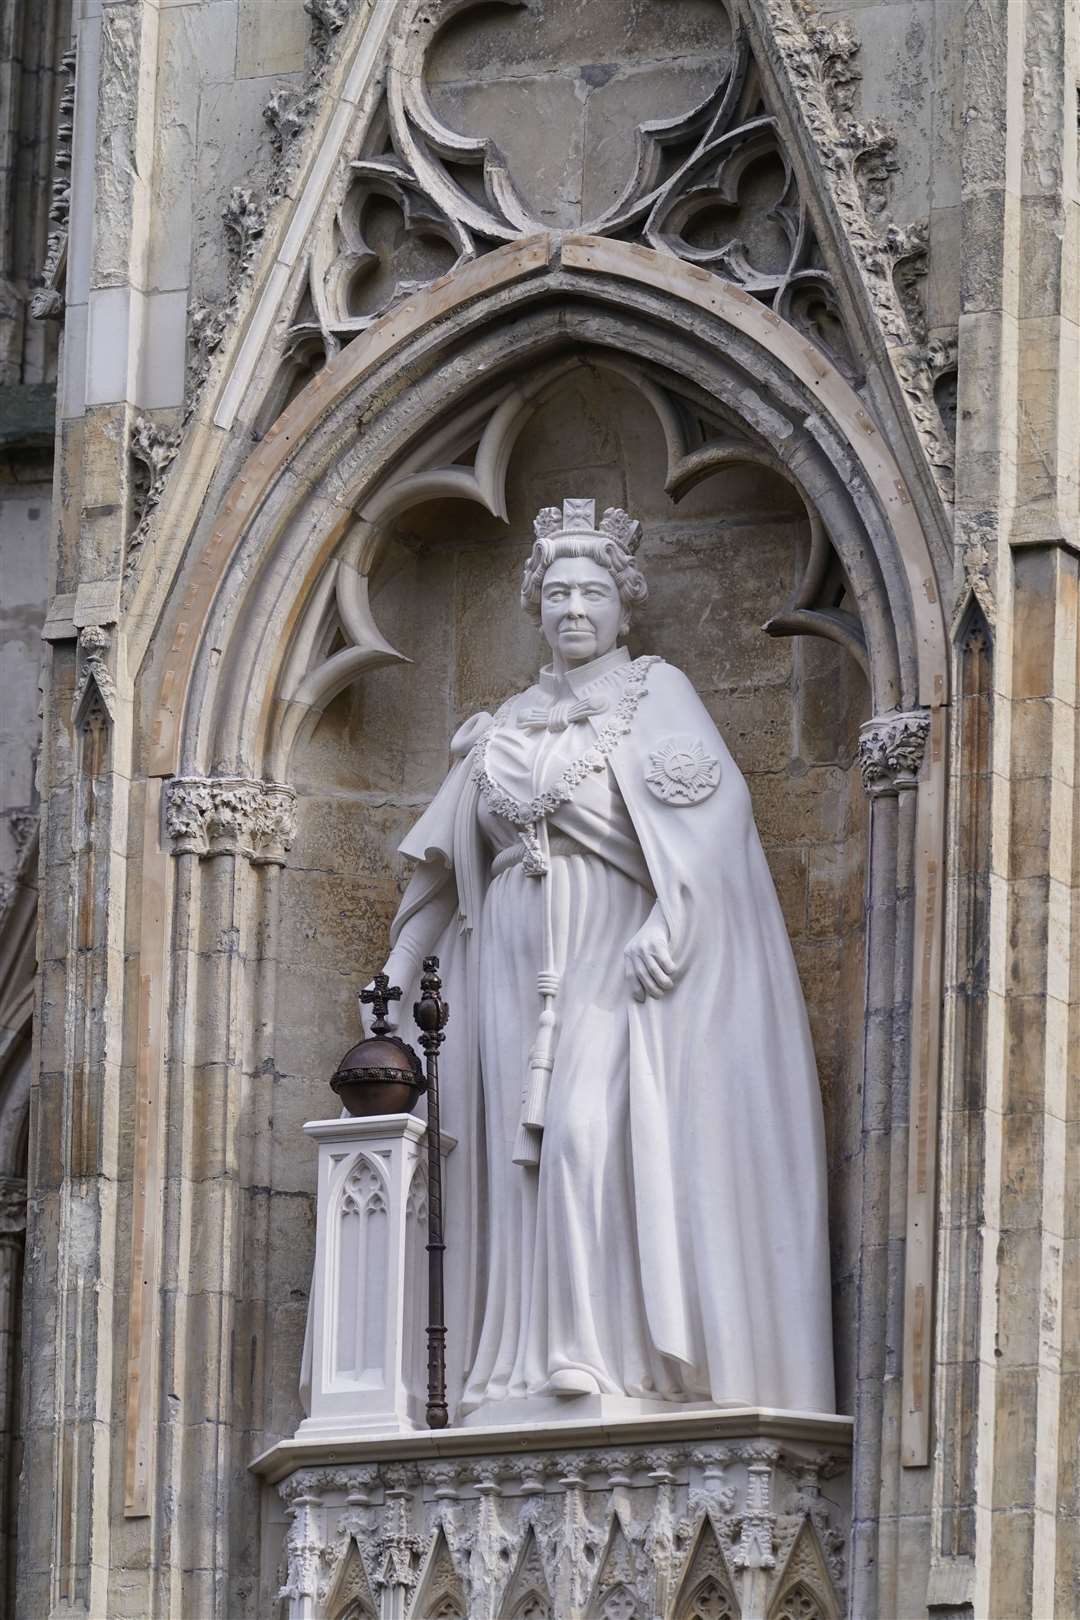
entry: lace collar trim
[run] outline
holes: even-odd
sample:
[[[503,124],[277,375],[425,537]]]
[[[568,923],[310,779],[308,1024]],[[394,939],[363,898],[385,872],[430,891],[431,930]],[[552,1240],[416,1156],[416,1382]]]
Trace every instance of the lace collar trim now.
[[[527,802],[519,801],[506,792],[489,774],[486,767],[488,745],[494,732],[509,714],[516,698],[511,699],[500,707],[491,725],[475,746],[472,776],[492,811],[520,830],[530,828],[569,801],[578,785],[592,773],[605,770],[608,758],[631,729],[636,710],[647,689],[648,677],[652,667],[663,660],[651,654],[628,663],[623,691],[608,720],[597,734],[591,746],[569,765],[557,782],[543,794]]]

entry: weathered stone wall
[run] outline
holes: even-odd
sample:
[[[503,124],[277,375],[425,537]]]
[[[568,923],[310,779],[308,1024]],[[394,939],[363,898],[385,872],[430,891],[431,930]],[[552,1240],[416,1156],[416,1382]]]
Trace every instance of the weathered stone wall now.
[[[408,53],[433,10],[370,0],[106,0],[80,9],[71,198],[42,300],[64,316],[56,512],[36,485],[0,486],[3,737],[0,873],[25,806],[36,727],[34,606],[50,590],[42,749],[44,880],[31,1156],[30,1420],[22,1529],[21,1614],[246,1616],[270,1609],[274,1560],[258,1542],[251,1454],[292,1427],[311,1249],[312,1160],[299,1126],[326,1107],[325,1077],[356,1030],[354,989],[378,962],[404,873],[393,849],[440,778],[453,725],[534,674],[538,640],[512,608],[531,513],[571,487],[643,517],[653,600],[635,639],[689,670],[746,772],[810,1006],[828,1120],[840,1403],[856,1412],[850,1614],[858,1620],[1045,1620],[1077,1611],[1078,1270],[1075,1039],[1076,366],[1076,29],[1068,7],[907,0],[806,9],[783,0],[548,0],[464,9],[419,64]],[[397,519],[370,584],[378,628],[415,663],[371,669],[337,698],[288,766],[299,826],[284,870],[244,852],[172,855],[165,826],[166,778],[237,766],[190,743],[195,641],[210,672],[243,638],[250,557],[229,572],[219,559],[264,497],[287,530],[301,506],[287,473],[267,497],[254,462],[293,430],[278,415],[322,364],[341,373],[368,339],[387,342],[379,394],[337,429],[341,471],[397,453],[384,439],[394,399],[450,390],[463,363],[448,342],[441,373],[393,368],[393,346],[428,289],[432,347],[473,318],[453,287],[518,239],[593,223],[632,174],[638,126],[685,112],[730,66],[742,23],[752,62],[728,134],[767,112],[777,123],[758,162],[731,166],[685,236],[630,215],[612,232],[668,306],[669,348],[687,352],[691,280],[701,345],[707,300],[750,344],[784,329],[818,391],[782,401],[805,438],[797,464],[821,497],[826,463],[846,482],[829,521],[851,533],[879,711],[910,706],[935,727],[923,777],[866,804],[852,761],[871,694],[846,650],[820,639],[768,640],[759,628],[796,591],[809,546],[804,508],[771,470],[727,470],[671,503],[656,422],[612,374],[577,375],[533,417],[510,462],[508,526],[446,495]],[[0,74],[31,73],[0,141],[7,214],[35,249],[5,263],[5,376],[48,382],[57,328],[27,325],[22,309],[48,224],[41,108],[62,101],[63,6],[2,0]],[[517,224],[494,208],[476,153],[455,145],[414,175],[416,119],[386,111],[390,56],[455,136],[495,139],[531,216]],[[791,231],[804,232],[812,286],[800,302],[754,280],[784,264]],[[883,439],[897,467],[877,509],[860,460]],[[245,667],[268,716],[280,694],[273,646]],[[922,810],[953,769],[944,847]],[[843,383],[859,430],[841,443],[835,406]],[[307,608],[302,601],[260,635],[290,637]],[[555,237],[524,275],[558,275]],[[675,614],[688,589],[701,607],[688,637]],[[668,180],[684,134],[660,153],[654,183]],[[52,524],[50,577],[30,536]],[[737,227],[750,260],[714,256]],[[741,401],[779,397],[765,370]],[[296,420],[314,435],[320,385]],[[34,954],[23,906],[18,961]],[[10,591],[10,534],[24,579]],[[507,347],[529,311],[506,314]]]

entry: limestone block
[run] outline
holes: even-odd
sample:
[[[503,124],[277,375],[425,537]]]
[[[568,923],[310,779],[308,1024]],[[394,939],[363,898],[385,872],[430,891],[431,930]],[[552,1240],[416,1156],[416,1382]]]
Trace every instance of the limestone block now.
[[[676,11],[653,0],[631,12],[618,0],[546,0],[520,14],[494,12],[484,19],[484,27],[447,27],[427,60],[433,83],[498,77],[500,66],[513,65],[517,71],[543,72],[588,63],[619,63],[713,55],[729,41],[726,19],[712,0],[688,0]]]
[[[856,849],[846,845],[819,845],[809,851],[808,922],[809,933],[820,936],[846,935],[860,925],[863,911],[862,872]]]
[[[959,317],[961,266],[966,249],[962,228],[962,209],[958,205],[948,208],[936,208],[932,211],[930,226],[930,252],[926,285],[927,324],[930,331],[954,328]]]
[[[275,1073],[292,1082],[292,1088],[275,1097],[275,1110],[285,1107],[298,1128],[312,1114],[311,1101],[322,1094],[344,1049],[361,1035],[356,1006],[358,990],[381,962],[386,948],[384,935],[375,951],[369,949],[334,972],[322,966],[289,963],[278,975],[273,1055]],[[298,1082],[302,1082],[303,1103],[293,1096]],[[301,1151],[294,1141],[289,1157]],[[296,1114],[305,1106],[308,1112]]]
[[[755,525],[752,530],[718,530],[713,523],[680,529],[670,524],[643,547],[642,556],[650,587],[650,601],[641,621],[652,649],[679,665],[703,694],[730,688],[784,683],[791,678],[793,643],[774,640],[761,633],[761,624],[784,605],[795,582],[795,534],[790,525]],[[689,625],[686,616],[688,598],[695,603]],[[661,566],[649,567],[656,553]]]
[[[627,72],[612,64],[584,67],[581,77],[585,140],[581,190],[581,218],[585,221],[596,218],[618,202],[633,174],[634,138],[637,126],[645,119],[671,118],[687,112],[704,101],[722,78],[726,63],[718,56],[688,63],[644,62],[630,65]]]
[[[147,295],[142,301],[142,327],[138,363],[134,381],[134,401],[148,411],[183,405],[185,391],[188,296],[185,283],[179,289]]]
[[[792,693],[788,685],[777,683],[736,688],[703,694],[704,702],[740,769],[749,779],[753,774],[786,770],[791,761],[793,748]]]
[[[284,873],[282,887],[281,959],[286,968],[292,964],[357,973],[359,963],[382,958],[388,917],[398,899],[395,891],[385,884],[375,886],[368,880],[327,873]]]
[[[756,822],[766,849],[773,843],[788,844],[796,842],[833,842],[846,836],[851,818],[845,791],[846,775],[836,767],[817,767],[799,775],[789,773],[779,776],[762,774],[753,778],[750,784]]]
[[[460,560],[455,589],[459,628],[455,648],[455,680],[459,712],[466,715],[486,710],[492,713],[511,692],[524,689],[536,679],[538,635],[530,620],[514,606],[520,589],[522,557],[518,547],[506,547],[490,558],[481,553],[465,553]]]
[[[582,222],[583,123],[579,87],[570,79],[554,78],[523,83],[512,79],[472,85],[442,85],[432,99],[441,120],[458,133],[473,134],[480,129],[491,130],[507,154],[510,170],[529,210],[548,229],[572,229]],[[493,118],[494,107],[502,110],[502,116]],[[550,135],[558,130],[562,139],[552,140]]]
[[[884,4],[860,6],[855,19],[856,32],[864,44],[859,56],[862,80],[859,105],[863,116],[879,118],[902,133],[894,152],[898,167],[890,188],[889,209],[893,218],[904,221],[924,216],[927,210],[933,110],[932,93],[933,52],[936,10],[930,0],[887,0]]]
[[[960,203],[963,123],[963,95],[953,70],[964,48],[964,7],[958,0],[942,0],[934,9],[931,47],[931,58],[927,89],[931,107],[930,177],[932,210],[935,216],[942,210],[955,208]]]
[[[381,885],[402,863],[396,849],[415,821],[422,799],[417,795],[402,796],[407,802],[397,803],[371,794],[362,796],[302,797],[297,804],[297,834],[289,861],[291,869],[334,871]]]
[[[966,313],[987,310],[1010,310],[1015,307],[1016,250],[1019,240],[1018,210],[1012,198],[996,189],[965,196],[962,205],[961,237],[964,249],[960,262],[961,279],[960,286],[961,308]],[[993,412],[986,414],[992,420]]]
[[[198,142],[198,118],[203,84],[230,82],[236,56],[237,22],[236,0],[215,0],[211,3],[170,7],[162,12],[159,33],[157,143],[154,176],[154,215],[156,223],[148,248],[147,285],[149,289],[175,289],[187,286],[191,267],[193,192]]]
[[[1076,254],[1075,227],[1071,212],[1064,213],[1059,196],[1024,195],[1022,206],[1022,232],[1024,248],[1022,267],[1022,312],[1024,321],[1044,319],[1056,324],[1063,314],[1067,320],[1075,305]],[[1025,351],[1023,369],[1028,370],[1030,357]]]
[[[240,80],[296,72],[302,69],[311,24],[308,15],[289,0],[239,0],[236,28],[236,78]]]
[[[806,849],[800,846],[781,846],[770,849],[768,857],[769,865],[780,902],[789,936],[794,940],[804,935],[807,921],[807,892],[808,858]]]
[[[795,749],[799,758],[809,764],[838,764],[846,769],[856,754],[859,724],[870,714],[870,696],[866,681],[846,650],[827,641],[806,636],[798,645],[797,699],[795,720],[797,732]]]
[[[292,778],[302,790],[307,783],[320,792],[342,790],[400,795],[434,793],[445,772],[452,724],[450,714],[454,686],[449,675],[451,620],[449,613],[433,615],[423,607],[433,594],[443,601],[453,593],[453,559],[443,554],[415,556],[393,547],[385,569],[380,568],[372,585],[372,607],[380,631],[414,663],[370,670],[329,705],[312,737],[296,750]]]
[[[194,187],[193,239],[194,243],[192,283],[199,298],[212,301],[224,297],[227,262],[222,214],[234,186],[259,187],[261,177],[268,171],[269,151],[263,110],[270,90],[262,78],[241,78],[225,84],[206,84],[201,96]]]
[[[132,327],[132,299],[136,296],[130,287],[124,285],[90,290],[87,347],[86,401],[89,406],[118,402],[130,398],[134,367],[131,351]]]
[[[294,1433],[304,1416],[298,1385],[297,1369],[301,1367],[308,1322],[308,1294],[306,1288],[300,1298],[278,1296],[271,1304],[263,1319],[267,1322],[265,1341],[270,1360],[266,1381],[268,1390],[264,1425],[266,1436]],[[313,1237],[310,1246],[301,1251],[306,1258],[310,1277],[314,1245]],[[312,1210],[311,1225],[314,1231],[314,1215]]]

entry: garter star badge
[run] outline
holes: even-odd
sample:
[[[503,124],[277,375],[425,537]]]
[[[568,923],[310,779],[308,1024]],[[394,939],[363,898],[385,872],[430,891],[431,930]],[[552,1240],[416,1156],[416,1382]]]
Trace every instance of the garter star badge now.
[[[720,764],[718,759],[707,753],[700,739],[677,735],[664,742],[650,757],[646,782],[651,791],[664,802],[677,805],[688,805],[700,802],[714,793],[720,779]]]

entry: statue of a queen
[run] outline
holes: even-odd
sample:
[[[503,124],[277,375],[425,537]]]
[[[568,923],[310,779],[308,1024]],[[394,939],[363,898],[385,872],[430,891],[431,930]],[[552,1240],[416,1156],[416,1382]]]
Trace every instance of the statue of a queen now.
[[[800,982],[743,778],[688,678],[659,657],[631,657],[620,641],[648,590],[635,561],[640,527],[624,512],[578,498],[540,512],[520,595],[552,651],[534,686],[465,724],[453,739],[451,773],[400,849],[417,863],[392,927],[387,973],[395,984],[414,985],[423,955],[437,950],[454,1016],[443,1060],[443,1124],[459,1141],[448,1165],[448,1277],[459,1418],[499,1422],[499,1402],[526,1400],[573,1417],[576,1397],[614,1395],[652,1402],[732,1403],[831,1412],[834,1402],[823,1121],[817,1076]]]

